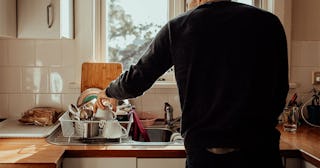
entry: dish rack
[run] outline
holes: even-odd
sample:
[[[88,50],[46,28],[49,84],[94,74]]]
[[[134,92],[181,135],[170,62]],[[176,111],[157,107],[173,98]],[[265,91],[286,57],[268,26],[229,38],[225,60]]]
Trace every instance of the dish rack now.
[[[101,128],[99,128],[99,122],[101,121],[91,120],[74,120],[70,118],[69,111],[66,111],[59,119],[61,125],[62,131],[62,135],[65,137],[72,138],[93,139],[108,139],[106,138],[101,136]],[[132,113],[130,113],[128,119],[128,121],[119,121],[120,124],[125,128],[126,128],[127,132],[126,134],[118,138],[128,138],[131,126],[133,122],[133,118]],[[88,129],[82,129],[86,127]]]

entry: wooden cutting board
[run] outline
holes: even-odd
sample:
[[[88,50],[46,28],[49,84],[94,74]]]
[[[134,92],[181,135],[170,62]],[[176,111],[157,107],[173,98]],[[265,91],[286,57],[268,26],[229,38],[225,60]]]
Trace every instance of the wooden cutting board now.
[[[86,62],[82,64],[81,83],[81,92],[89,88],[96,88],[103,89],[107,87],[111,81],[117,78],[122,72],[122,64],[120,63],[111,63],[91,62]]]

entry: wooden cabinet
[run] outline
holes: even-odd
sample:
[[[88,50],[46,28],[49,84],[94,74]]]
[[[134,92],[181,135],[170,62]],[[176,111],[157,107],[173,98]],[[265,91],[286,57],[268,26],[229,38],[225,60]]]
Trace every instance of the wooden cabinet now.
[[[62,163],[62,167],[65,168],[119,168],[185,168],[185,163],[186,159],[184,158],[143,158],[125,157],[121,158],[117,157],[115,158],[109,157],[105,158],[99,157],[92,157],[88,158],[64,158]]]
[[[62,162],[62,167],[65,168],[111,168],[136,168],[136,158],[132,157],[116,158],[106,157],[108,158],[94,157],[85,157],[83,158],[64,158]]]
[[[317,167],[308,162],[299,158],[285,158],[285,168],[315,168]]]
[[[98,158],[92,157],[88,158],[64,158],[62,163],[62,167],[65,168],[136,168],[136,158],[132,157],[116,158],[107,157],[107,158],[96,157]]]
[[[302,163],[301,168],[316,168],[316,166],[315,166],[310,163],[306,161],[302,161],[301,165]]]
[[[16,0],[0,0],[0,38],[15,38],[16,36]]]
[[[63,38],[72,39],[74,35],[73,21],[74,17],[73,4],[73,0],[17,0],[18,30],[18,38],[25,39],[59,39]]]
[[[186,160],[185,158],[138,158],[137,161],[137,168],[185,168],[185,164]]]

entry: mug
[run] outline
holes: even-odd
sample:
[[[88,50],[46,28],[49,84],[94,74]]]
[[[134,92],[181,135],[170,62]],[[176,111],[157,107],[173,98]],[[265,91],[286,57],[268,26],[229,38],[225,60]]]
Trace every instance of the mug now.
[[[96,114],[95,112],[94,118],[98,120],[111,120],[116,119],[116,113],[109,109],[104,110],[99,108],[98,110],[97,108]]]
[[[102,132],[101,133],[102,137],[107,138],[113,139],[118,138],[120,138],[126,135],[127,135],[127,130],[120,124],[118,120],[101,120],[99,123],[99,127],[102,128]]]

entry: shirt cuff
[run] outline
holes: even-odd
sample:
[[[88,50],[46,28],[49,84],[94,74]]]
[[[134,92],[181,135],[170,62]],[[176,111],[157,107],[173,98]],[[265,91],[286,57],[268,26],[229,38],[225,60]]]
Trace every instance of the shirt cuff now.
[[[113,96],[110,95],[108,89],[109,91],[109,87],[107,87],[106,89],[105,87],[105,92],[106,96],[111,98]]]

